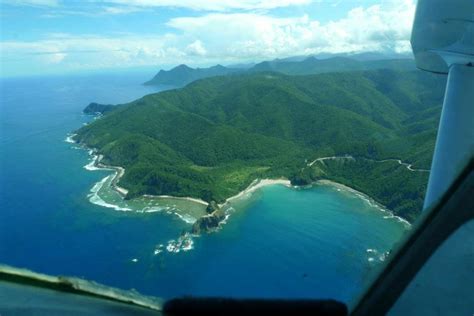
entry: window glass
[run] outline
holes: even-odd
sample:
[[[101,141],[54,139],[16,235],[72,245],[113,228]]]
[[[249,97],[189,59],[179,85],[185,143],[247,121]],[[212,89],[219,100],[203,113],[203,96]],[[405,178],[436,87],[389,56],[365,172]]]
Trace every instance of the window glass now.
[[[474,293],[474,244],[471,239],[474,234],[474,219],[463,225],[456,231],[442,244],[425,264],[405,290],[388,315],[469,315],[474,309],[474,301],[472,293]]]
[[[108,285],[166,299],[183,295],[282,298],[332,298],[348,302],[358,295],[421,213],[447,77],[416,70],[409,40],[416,1],[277,1],[255,0],[229,1],[113,1],[7,0],[0,3],[0,262],[48,274],[76,276]]]

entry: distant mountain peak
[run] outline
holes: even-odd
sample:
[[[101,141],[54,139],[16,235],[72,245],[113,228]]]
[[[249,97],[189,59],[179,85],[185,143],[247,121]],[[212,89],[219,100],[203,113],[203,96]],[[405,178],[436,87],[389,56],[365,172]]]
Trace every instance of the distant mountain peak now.
[[[364,53],[355,55],[341,54],[333,54],[301,56],[291,57],[269,61],[263,61],[248,68],[229,68],[219,64],[206,68],[192,68],[184,64],[179,65],[172,69],[167,71],[161,71],[151,80],[145,83],[147,85],[169,85],[179,87],[200,79],[216,76],[221,76],[239,72],[277,72],[289,75],[304,75],[333,72],[362,71],[376,69],[416,70],[413,60],[408,59],[392,58],[378,59],[386,55],[379,53]]]
[[[318,61],[319,59],[314,56],[309,56],[302,61]]]
[[[208,68],[192,68],[184,64],[181,64],[167,71],[160,70],[154,77],[153,79],[145,83],[145,85],[169,85],[178,87],[186,85],[196,80],[214,76],[225,75],[240,70],[225,67],[219,64]]]
[[[221,69],[228,68],[220,64],[218,64],[209,68]]]
[[[172,69],[172,70],[175,69],[183,69],[190,70],[194,70],[194,69],[190,67],[185,64],[181,64],[179,65]]]

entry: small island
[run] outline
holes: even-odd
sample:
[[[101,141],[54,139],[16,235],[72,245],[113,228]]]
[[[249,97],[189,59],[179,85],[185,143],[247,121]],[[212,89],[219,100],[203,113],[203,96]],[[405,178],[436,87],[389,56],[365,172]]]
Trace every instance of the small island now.
[[[102,117],[76,131],[75,141],[96,151],[103,166],[116,166],[124,170],[114,184],[119,184],[125,199],[135,199],[142,196],[169,196],[195,199],[208,204],[207,213],[193,224],[192,233],[199,233],[216,228],[226,215],[219,206],[248,188],[257,179],[288,179],[292,185],[303,186],[321,180],[329,180],[346,185],[366,194],[395,214],[412,222],[421,211],[436,131],[436,125],[443,93],[431,87],[442,80],[425,73],[375,70],[364,72],[334,73],[300,76],[290,76],[279,73],[249,73],[198,80],[183,88],[152,94],[132,102],[115,107],[90,105],[86,111],[104,113]],[[386,87],[393,82],[403,83],[387,92]],[[424,91],[423,103],[418,97],[420,89]]]

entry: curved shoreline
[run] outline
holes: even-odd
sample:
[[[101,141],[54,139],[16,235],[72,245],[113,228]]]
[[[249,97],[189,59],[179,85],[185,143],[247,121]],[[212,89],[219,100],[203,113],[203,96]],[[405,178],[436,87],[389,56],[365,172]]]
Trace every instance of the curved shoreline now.
[[[120,178],[124,175],[125,171],[124,167],[107,165],[101,163],[103,156],[95,154],[96,149],[89,149],[89,153],[92,157],[92,161],[84,167],[86,169],[90,171],[99,170],[111,170],[115,171],[114,177],[111,183],[111,188],[117,192],[124,198],[128,192],[128,190],[118,185]],[[218,205],[222,207],[228,203],[265,186],[277,184],[282,184],[289,187],[291,186],[291,182],[287,179],[255,179],[247,188],[237,194],[226,199],[224,203]],[[201,199],[190,197],[182,197],[167,195],[155,195],[145,194],[141,197],[150,198],[161,198],[165,199],[170,198],[192,202],[207,206],[209,203]],[[65,142],[71,143],[75,143],[72,139],[73,136],[68,136]],[[86,149],[88,148],[82,144],[81,145]]]
[[[235,195],[228,198],[227,198],[225,202],[221,204],[219,204],[220,208],[231,202],[255,191],[265,186],[271,185],[280,184],[284,185],[288,187],[292,187],[290,180],[286,179],[255,179],[247,188]]]
[[[362,192],[343,184],[326,179],[321,179],[307,186],[309,188],[318,185],[327,185],[346,191],[363,199],[372,206],[377,208],[381,211],[389,214],[386,218],[394,218],[406,225],[411,227],[411,224],[408,220],[396,215],[382,204],[378,202],[372,197]],[[280,184],[290,188],[300,188],[300,186],[291,185],[291,180],[281,178],[279,179],[255,179],[247,188],[235,195],[227,198],[225,202],[218,205],[221,209],[230,203],[256,191],[266,186],[268,186]],[[117,183],[124,173],[125,169],[121,167],[111,166],[107,166],[99,163],[99,164],[96,168],[104,170],[117,169],[111,184],[112,188],[123,195],[123,191],[127,191],[127,190],[118,186]],[[209,204],[202,200],[190,197],[178,197],[167,195],[143,195],[143,197],[150,198],[167,198],[180,199],[205,205]]]
[[[323,180],[319,180],[315,182],[315,184],[328,185],[351,193],[355,195],[364,200],[372,206],[377,208],[381,211],[390,214],[385,218],[394,218],[408,226],[413,225],[409,221],[402,217],[396,215],[390,210],[370,196],[362,192],[350,187],[340,183],[325,179]]]
[[[117,166],[106,165],[100,162],[104,156],[100,155],[94,155],[94,149],[88,151],[93,157],[91,162],[87,165],[84,168],[90,171],[97,170],[113,170],[115,173],[110,186],[114,190],[120,194],[124,198],[128,194],[128,190],[118,185],[120,178],[125,174],[125,170],[123,167]],[[208,203],[200,199],[189,197],[181,197],[166,195],[155,195],[145,194],[141,197],[150,198],[164,198],[162,199],[169,198],[181,200],[184,200],[197,203],[208,206]]]
[[[96,154],[97,150],[88,148],[83,144],[78,143],[85,149],[89,149],[89,153],[92,157],[92,161],[83,168],[91,171],[96,170],[113,170],[114,172],[110,187],[115,191],[119,193],[123,199],[129,191],[118,185],[120,178],[124,175],[125,171],[124,167],[106,165],[100,162],[104,156]],[[315,185],[328,185],[351,193],[363,199],[373,206],[386,213],[391,214],[383,217],[390,218],[394,218],[408,226],[412,226],[408,220],[396,215],[382,204],[378,202],[372,197],[362,192],[343,184],[326,179],[322,179],[312,183],[306,187],[312,187]],[[237,194],[226,199],[224,203],[218,205],[221,209],[230,203],[256,191],[266,186],[280,184],[290,188],[300,188],[300,186],[291,185],[290,180],[283,178],[277,179],[256,179],[246,188]],[[182,200],[206,206],[209,204],[203,200],[191,197],[181,197],[166,195],[150,195],[146,194],[141,197],[153,199],[173,199]],[[354,157],[347,155],[345,156],[336,156],[319,158],[306,165],[312,166],[315,162],[336,159],[355,159]],[[65,141],[69,143],[76,143],[73,139],[74,135],[68,135]],[[397,159],[388,159],[375,162],[396,161],[406,166],[406,164]],[[416,169],[410,169],[411,165],[406,168],[412,171],[420,171]]]

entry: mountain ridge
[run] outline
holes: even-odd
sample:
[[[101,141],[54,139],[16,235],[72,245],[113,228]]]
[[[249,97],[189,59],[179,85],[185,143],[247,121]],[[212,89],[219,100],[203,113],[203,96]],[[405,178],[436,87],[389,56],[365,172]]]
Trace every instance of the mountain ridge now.
[[[344,55],[336,55],[327,58],[319,59],[314,56],[298,57],[272,60],[258,63],[248,68],[234,68],[222,66],[220,64],[206,68],[192,68],[186,65],[182,64],[167,71],[162,69],[150,80],[144,83],[146,85],[173,85],[179,87],[184,86],[196,80],[202,79],[210,77],[250,72],[277,72],[289,75],[306,75],[330,72],[340,72],[359,71],[379,69],[403,70],[404,71],[416,69],[413,59],[403,58],[394,59],[392,58],[381,59],[382,56],[375,55],[379,57],[371,60],[369,56],[365,56],[348,57]]]

